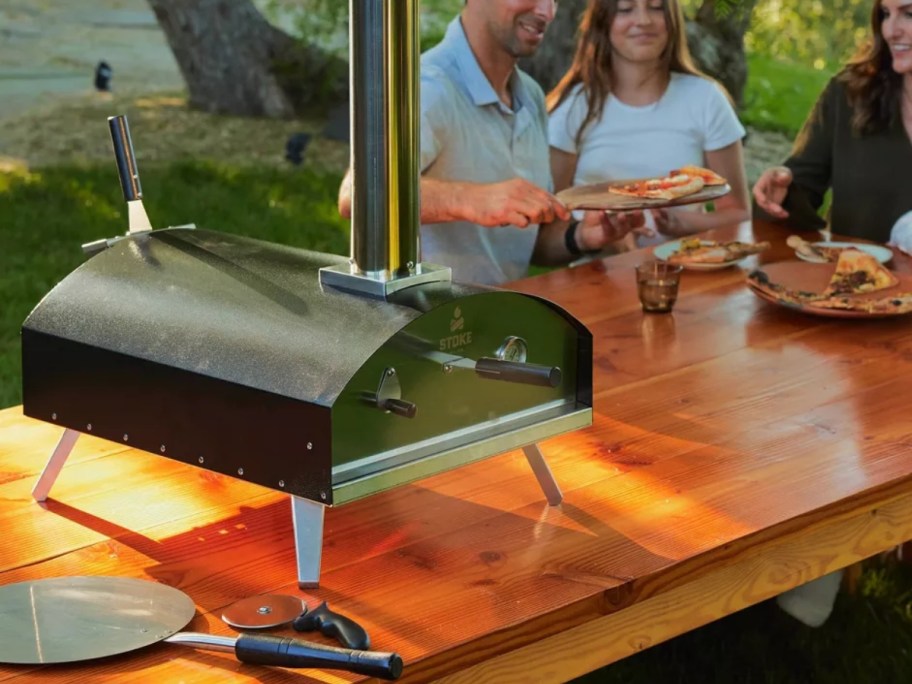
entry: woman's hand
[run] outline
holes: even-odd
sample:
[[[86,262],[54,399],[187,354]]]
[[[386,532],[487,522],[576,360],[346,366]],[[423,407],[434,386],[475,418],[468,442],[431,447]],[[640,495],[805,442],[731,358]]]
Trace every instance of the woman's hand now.
[[[771,168],[765,171],[758,180],[753,189],[753,196],[758,206],[774,218],[785,219],[790,215],[782,206],[793,179],[792,172],[786,167],[780,166]]]

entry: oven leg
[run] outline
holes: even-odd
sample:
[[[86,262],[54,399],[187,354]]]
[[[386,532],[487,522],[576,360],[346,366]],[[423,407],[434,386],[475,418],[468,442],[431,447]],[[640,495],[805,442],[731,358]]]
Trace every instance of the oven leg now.
[[[33,498],[39,502],[44,502],[47,498],[52,487],[64,465],[74,445],[80,434],[78,431],[66,428],[33,488],[32,493]]]
[[[323,540],[324,518],[325,505],[292,495],[291,499],[296,555],[298,582],[300,588],[314,588],[319,586],[321,559]]]
[[[536,442],[527,446],[523,447],[523,451],[545,495],[548,502],[551,506],[557,506],[562,502],[563,496],[561,491]]]

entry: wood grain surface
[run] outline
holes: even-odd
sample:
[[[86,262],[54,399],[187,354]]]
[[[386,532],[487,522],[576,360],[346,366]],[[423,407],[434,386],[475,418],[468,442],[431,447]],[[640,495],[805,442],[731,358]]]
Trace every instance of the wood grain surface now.
[[[758,263],[796,258],[783,242],[790,232],[771,225],[747,224],[708,235],[714,239],[771,240],[773,249],[734,268],[711,272],[686,272],[673,314],[643,314],[637,302],[633,266],[651,255],[635,251],[522,281],[514,287],[558,302],[589,325],[594,337],[594,425],[540,445],[566,497],[561,507],[548,507],[521,452],[511,452],[327,511],[321,587],[310,594],[365,625],[375,649],[398,651],[407,663],[401,682],[563,682],[912,538],[912,429],[906,398],[912,385],[912,319],[836,320],[809,316],[764,302],[749,291],[744,274]],[[225,605],[264,593],[297,593],[289,498],[270,490],[83,435],[45,504],[32,501],[30,488],[62,431],[11,409],[0,412],[0,583],[68,575],[111,575],[159,580],[191,595],[199,610],[188,630],[233,634],[218,617]],[[94,663],[49,667],[0,666],[0,681],[84,682],[343,682],[360,677],[332,671],[270,669],[240,664],[230,656],[160,644]],[[898,254],[891,267],[912,273],[912,259]]]

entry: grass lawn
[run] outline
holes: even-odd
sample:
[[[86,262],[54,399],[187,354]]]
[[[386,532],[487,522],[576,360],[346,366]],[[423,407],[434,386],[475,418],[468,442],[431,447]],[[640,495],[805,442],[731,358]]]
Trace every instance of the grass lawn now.
[[[756,128],[782,131],[793,137],[798,132],[820,93],[833,73],[797,63],[780,61],[764,55],[748,55],[749,78],[745,91],[744,102],[745,106],[740,116],[743,122]]]

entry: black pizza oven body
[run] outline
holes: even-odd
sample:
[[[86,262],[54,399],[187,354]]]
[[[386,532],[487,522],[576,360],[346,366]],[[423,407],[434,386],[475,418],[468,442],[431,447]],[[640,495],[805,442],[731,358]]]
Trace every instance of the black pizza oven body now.
[[[501,290],[439,282],[403,289],[384,300],[346,292],[320,283],[319,269],[348,263],[345,259],[217,232],[178,228],[135,235],[117,242],[72,272],[41,301],[22,326],[23,408],[28,416],[322,503],[340,503],[591,423],[591,334],[558,306],[538,298]],[[481,363],[519,364],[523,372],[500,375],[482,372]],[[521,359],[515,356],[515,340],[521,340]]]

